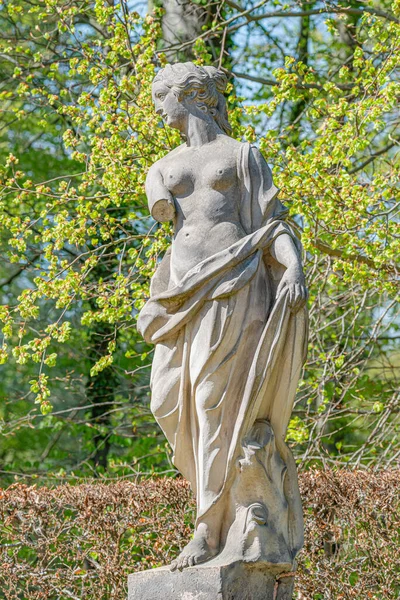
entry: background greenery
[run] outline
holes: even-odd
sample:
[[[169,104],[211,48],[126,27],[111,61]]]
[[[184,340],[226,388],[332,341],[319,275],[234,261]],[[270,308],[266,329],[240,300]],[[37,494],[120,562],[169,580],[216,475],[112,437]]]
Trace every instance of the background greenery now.
[[[157,225],[148,215],[143,185],[148,167],[180,142],[176,133],[163,124],[153,112],[150,87],[155,71],[168,61],[193,59],[233,71],[228,100],[235,137],[257,143],[268,161],[305,247],[304,259],[310,291],[310,338],[308,358],[287,437],[301,464],[368,466],[376,468],[392,465],[399,458],[399,257],[400,239],[397,148],[399,144],[398,80],[400,3],[396,0],[336,1],[182,2],[176,18],[177,2],[159,2],[151,6],[134,1],[4,0],[0,1],[0,277],[2,334],[0,392],[0,475],[3,486],[17,479],[46,481],[94,475],[106,478],[131,477],[152,471],[174,473],[167,447],[149,412],[149,370],[152,348],[145,345],[135,330],[136,315],[147,296],[149,278],[169,242],[172,228]]]

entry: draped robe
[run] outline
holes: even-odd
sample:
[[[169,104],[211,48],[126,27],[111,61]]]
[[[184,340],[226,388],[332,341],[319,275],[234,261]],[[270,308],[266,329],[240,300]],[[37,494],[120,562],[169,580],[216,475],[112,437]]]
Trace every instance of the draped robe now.
[[[293,230],[285,221],[287,211],[277,197],[278,191],[272,181],[271,171],[257,149],[244,142],[239,152],[238,169],[240,188],[240,220],[246,235],[236,243],[202,261],[188,272],[177,284],[171,283],[170,274],[171,252],[167,251],[151,282],[150,298],[139,315],[138,327],[146,341],[156,344],[151,377],[151,410],[173,449],[173,463],[191,483],[197,499],[197,519],[201,519],[228,491],[235,473],[234,467],[241,450],[241,443],[256,420],[265,419],[269,421],[277,438],[284,438],[292,409],[297,385],[305,355],[307,336],[307,315],[305,307],[295,313],[290,310],[286,288],[276,298],[276,291],[285,269],[271,257],[270,246],[279,235],[286,234],[291,236],[300,254],[300,243]]]

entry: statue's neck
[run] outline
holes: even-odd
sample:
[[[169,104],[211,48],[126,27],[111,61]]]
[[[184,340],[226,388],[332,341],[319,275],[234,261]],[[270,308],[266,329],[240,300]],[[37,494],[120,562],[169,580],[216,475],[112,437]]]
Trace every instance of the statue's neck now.
[[[190,113],[187,121],[187,125],[185,133],[187,145],[191,147],[201,146],[215,140],[219,134],[223,133],[212,118],[207,115],[198,115]]]

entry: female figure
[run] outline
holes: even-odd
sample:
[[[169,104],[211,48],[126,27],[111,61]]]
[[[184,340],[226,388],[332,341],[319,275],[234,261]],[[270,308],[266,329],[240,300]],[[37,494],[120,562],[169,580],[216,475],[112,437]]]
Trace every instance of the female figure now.
[[[284,439],[305,354],[307,319],[305,305],[307,294],[302,267],[299,241],[285,220],[286,210],[278,199],[269,168],[257,148],[231,138],[223,94],[226,84],[225,74],[212,67],[198,67],[191,63],[166,65],[153,80],[153,97],[156,111],[170,126],[178,129],[187,141],[151,166],[147,177],[146,190],[152,216],[159,221],[174,220],[175,237],[152,280],[150,298],[139,316],[139,329],[147,341],[156,344],[151,381],[152,394],[151,409],[173,449],[175,465],[191,483],[197,500],[197,517],[194,537],[172,566],[179,569],[213,559],[263,561],[291,568],[295,556],[302,544],[301,506],[294,463]]]

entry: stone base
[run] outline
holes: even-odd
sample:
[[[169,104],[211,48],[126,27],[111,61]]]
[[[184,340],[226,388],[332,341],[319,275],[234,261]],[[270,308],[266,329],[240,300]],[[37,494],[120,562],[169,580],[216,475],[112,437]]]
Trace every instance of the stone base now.
[[[171,572],[169,566],[132,574],[128,577],[128,600],[292,600],[294,581],[294,576],[290,573],[282,574],[281,578],[273,573],[267,565],[259,564],[234,563],[226,566],[214,566],[200,565],[179,571]]]

